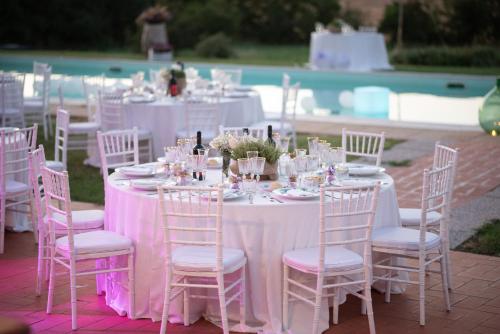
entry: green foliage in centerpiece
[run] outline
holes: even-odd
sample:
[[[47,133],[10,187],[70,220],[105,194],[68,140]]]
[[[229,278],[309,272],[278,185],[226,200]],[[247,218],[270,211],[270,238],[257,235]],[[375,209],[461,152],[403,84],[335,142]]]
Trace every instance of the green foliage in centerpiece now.
[[[267,163],[272,164],[276,163],[281,155],[281,151],[277,148],[270,145],[266,143],[261,140],[257,140],[253,141],[243,141],[233,148],[232,151],[231,158],[235,160],[242,158],[247,158],[247,151],[259,151],[259,157],[264,157]]]

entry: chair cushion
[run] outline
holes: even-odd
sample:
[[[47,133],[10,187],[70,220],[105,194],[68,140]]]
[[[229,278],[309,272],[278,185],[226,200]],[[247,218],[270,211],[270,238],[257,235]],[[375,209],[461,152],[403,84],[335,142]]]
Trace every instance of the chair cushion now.
[[[340,246],[325,247],[325,269],[331,271],[345,271],[358,269],[363,266],[363,258],[357,253]],[[284,253],[283,258],[283,262],[288,265],[299,270],[311,272],[309,271],[318,272],[319,256],[319,247],[315,247],[313,248],[307,248],[294,250]]]
[[[64,166],[62,162],[58,161],[51,160],[47,160],[46,163],[46,167],[53,170],[58,171],[60,172],[64,170]]]
[[[74,241],[75,253],[78,254],[100,253],[126,250],[132,246],[132,241],[126,237],[116,233],[108,231],[94,231],[88,232],[73,235]],[[69,252],[68,236],[64,236],[56,240],[56,247],[64,252]]]
[[[400,208],[399,210],[402,226],[416,226],[420,225],[421,213],[421,209],[415,208]],[[427,212],[427,224],[434,224],[438,223],[441,218],[441,214],[435,211]]]
[[[24,183],[13,180],[7,180],[6,183],[6,193],[17,193],[21,192],[26,191],[29,189],[29,185]]]
[[[373,229],[372,242],[373,247],[391,248],[405,250],[412,250],[414,251],[419,250],[419,245],[420,231],[415,229],[398,227],[383,227],[385,228]],[[440,246],[440,237],[434,233],[426,232],[425,248],[426,250]]]
[[[173,264],[176,269],[192,271],[216,271],[216,247],[190,246],[182,246],[173,250],[172,257]],[[244,262],[245,256],[243,251],[239,249],[227,248],[223,248],[223,265],[224,269],[229,269],[239,264]]]
[[[138,129],[138,140],[143,140],[150,139],[152,138],[152,134],[151,131],[144,129]]]
[[[4,110],[5,114],[11,115],[16,114],[20,114],[22,111],[22,109],[12,108],[7,108]]]
[[[100,127],[98,123],[92,122],[77,122],[75,123],[70,123],[68,129],[70,133],[86,133],[98,131]]]
[[[79,210],[77,211],[72,211],[72,216],[73,228],[76,230],[84,230],[97,229],[101,228],[104,224],[104,210]],[[56,212],[53,218],[61,222],[66,222],[66,217]],[[60,225],[56,225],[56,230],[60,231],[63,227]],[[47,225],[47,217],[45,217],[44,221]]]
[[[281,123],[279,119],[276,120],[270,119],[255,123],[253,124],[249,127],[267,129],[268,125],[272,125],[273,131],[280,131],[281,129]],[[284,131],[284,132],[289,133],[293,132],[293,125],[286,121],[283,123]]]
[[[40,99],[34,99],[24,100],[24,107],[27,108],[43,108],[43,101],[40,97]]]

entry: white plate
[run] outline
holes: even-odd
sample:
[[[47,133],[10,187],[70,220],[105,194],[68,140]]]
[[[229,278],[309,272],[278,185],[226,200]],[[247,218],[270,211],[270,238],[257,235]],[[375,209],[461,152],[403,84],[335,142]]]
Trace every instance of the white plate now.
[[[224,189],[223,196],[224,201],[232,200],[240,198],[246,195],[245,194],[245,193],[241,191],[237,190],[228,189]],[[208,197],[206,193],[204,193],[200,196],[203,197],[201,198],[208,199]],[[211,198],[212,201],[216,201],[217,199],[216,195],[214,193],[213,196]]]
[[[364,176],[368,176],[375,175],[379,173],[383,173],[385,170],[385,168],[370,165],[356,164],[347,164],[347,166],[349,170],[349,174],[351,175]]]
[[[244,92],[232,92],[225,94],[225,97],[232,98],[243,98],[248,97],[248,94]]]
[[[222,157],[211,157],[213,158],[208,158],[207,163],[207,168],[210,169],[217,169],[222,168]]]
[[[297,188],[298,189],[284,188],[279,188],[281,189],[276,189],[271,192],[276,196],[277,196],[289,199],[300,200],[306,200],[315,199],[319,198],[319,193],[314,193],[303,189]]]
[[[115,171],[119,172],[119,173],[128,177],[144,177],[151,176],[155,175],[155,170],[156,169],[151,166],[135,165],[137,166],[121,167],[116,169]]]
[[[134,103],[147,103],[155,101],[155,97],[153,95],[149,95],[132,95],[128,97],[129,102]]]
[[[375,184],[376,182],[376,180],[362,179],[347,179],[345,180],[340,181],[337,183],[341,186],[351,187],[357,187],[370,186]]]
[[[234,87],[235,92],[236,91],[245,92],[249,92],[253,90],[251,86],[238,86]]]
[[[172,186],[173,185],[176,184],[172,181],[168,181],[163,179],[153,179],[150,178],[146,179],[141,179],[131,180],[130,183],[130,187],[139,190],[143,190],[147,191],[156,190],[158,185],[165,185],[170,182]]]

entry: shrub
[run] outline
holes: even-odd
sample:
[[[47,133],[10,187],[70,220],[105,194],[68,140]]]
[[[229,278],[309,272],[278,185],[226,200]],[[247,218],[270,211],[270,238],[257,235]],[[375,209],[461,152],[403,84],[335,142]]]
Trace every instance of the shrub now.
[[[202,57],[209,58],[228,58],[234,55],[231,45],[231,40],[224,33],[220,32],[206,38],[202,40],[196,45],[195,50],[198,55]]]
[[[495,47],[476,46],[474,47],[432,47],[408,48],[400,50],[394,50],[391,54],[391,62],[395,64],[423,65],[446,66],[460,66],[464,67],[473,66],[479,67],[500,66],[500,49]]]

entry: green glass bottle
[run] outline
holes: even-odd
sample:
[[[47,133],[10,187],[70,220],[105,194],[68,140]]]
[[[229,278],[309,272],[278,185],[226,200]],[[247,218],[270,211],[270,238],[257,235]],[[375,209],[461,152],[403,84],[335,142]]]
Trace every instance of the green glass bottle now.
[[[500,78],[497,78],[496,86],[486,95],[482,106],[479,111],[479,122],[482,128],[489,134],[493,136],[497,136],[500,135]]]

